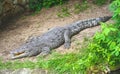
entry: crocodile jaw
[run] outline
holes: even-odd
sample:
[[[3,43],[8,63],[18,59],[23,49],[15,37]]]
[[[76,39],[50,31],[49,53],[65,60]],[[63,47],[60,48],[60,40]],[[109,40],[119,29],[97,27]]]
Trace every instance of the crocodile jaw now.
[[[28,53],[24,52],[19,52],[17,53],[11,53],[11,59],[17,59],[28,56]]]

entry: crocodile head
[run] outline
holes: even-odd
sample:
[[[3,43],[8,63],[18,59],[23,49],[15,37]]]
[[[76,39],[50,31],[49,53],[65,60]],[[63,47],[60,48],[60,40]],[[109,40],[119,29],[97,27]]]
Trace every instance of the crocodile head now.
[[[27,57],[34,56],[39,54],[39,51],[36,49],[32,47],[21,46],[21,47],[12,51],[10,51],[11,59],[17,59]]]

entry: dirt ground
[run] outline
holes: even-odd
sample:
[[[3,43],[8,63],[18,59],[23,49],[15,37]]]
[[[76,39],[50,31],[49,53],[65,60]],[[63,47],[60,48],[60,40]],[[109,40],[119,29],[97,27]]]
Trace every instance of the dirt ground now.
[[[60,6],[53,7],[49,9],[42,9],[38,14],[32,15],[23,15],[18,19],[12,21],[7,25],[11,25],[4,30],[0,32],[0,57],[1,57],[5,60],[9,59],[10,58],[9,53],[9,51],[14,49],[18,47],[25,42],[28,38],[32,36],[36,36],[41,35],[46,32],[51,28],[58,26],[63,26],[79,20],[83,20],[85,19],[98,17],[102,16],[111,15],[110,11],[108,9],[108,5],[100,6],[101,7],[94,5],[89,5],[90,7],[86,10],[85,11],[78,14],[74,14],[73,10],[74,4],[75,3],[71,2],[66,5],[70,8],[70,14],[72,14],[68,17],[61,18],[57,16],[57,14],[61,8]],[[95,32],[100,30],[100,26],[96,26],[98,27],[89,28],[82,31],[78,34],[71,38],[81,42],[84,40],[84,37],[90,38],[91,37],[95,34]],[[72,41],[72,45],[70,49],[68,50],[64,49],[64,47],[62,46],[56,49],[56,51],[61,53],[68,52],[74,52],[75,47],[75,43],[73,42]]]

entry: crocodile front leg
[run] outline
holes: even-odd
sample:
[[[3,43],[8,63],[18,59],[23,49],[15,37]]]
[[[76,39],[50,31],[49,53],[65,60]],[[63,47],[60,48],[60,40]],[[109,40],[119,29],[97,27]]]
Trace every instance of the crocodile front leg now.
[[[40,56],[45,56],[49,54],[50,52],[50,48],[49,47],[46,47],[42,48],[42,53],[41,51]]]
[[[70,30],[68,28],[64,33],[65,42],[64,45],[65,49],[69,49],[71,45],[71,37]]]

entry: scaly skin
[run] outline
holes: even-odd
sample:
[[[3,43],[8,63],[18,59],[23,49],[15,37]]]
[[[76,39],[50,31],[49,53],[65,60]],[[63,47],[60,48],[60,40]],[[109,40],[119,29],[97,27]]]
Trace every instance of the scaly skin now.
[[[50,51],[50,50],[58,47],[62,45],[63,44],[65,45],[63,46],[67,49],[71,48],[70,47],[71,41],[71,37],[78,33],[82,30],[86,28],[94,27],[95,26],[99,25],[100,22],[105,22],[111,18],[111,16],[104,16],[106,17],[102,17],[90,19],[76,22],[66,26],[62,27],[57,27],[50,30],[41,36],[30,38],[32,39],[28,39],[30,40],[24,44],[17,49],[14,50],[10,52],[10,53],[12,57],[10,58],[15,59],[26,57],[28,57],[35,56],[39,54],[43,56],[48,54]]]

